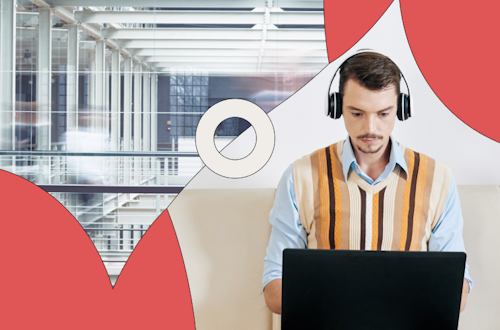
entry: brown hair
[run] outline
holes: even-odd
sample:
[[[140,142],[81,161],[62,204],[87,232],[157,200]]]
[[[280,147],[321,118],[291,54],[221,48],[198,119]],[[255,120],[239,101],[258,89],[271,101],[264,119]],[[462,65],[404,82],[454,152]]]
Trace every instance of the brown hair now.
[[[367,89],[376,91],[385,89],[393,84],[396,89],[396,95],[399,95],[400,91],[401,72],[395,63],[387,57],[381,54],[373,52],[363,52],[350,58],[343,63],[340,69],[339,93],[343,98],[344,89],[345,85],[349,79],[352,79]]]

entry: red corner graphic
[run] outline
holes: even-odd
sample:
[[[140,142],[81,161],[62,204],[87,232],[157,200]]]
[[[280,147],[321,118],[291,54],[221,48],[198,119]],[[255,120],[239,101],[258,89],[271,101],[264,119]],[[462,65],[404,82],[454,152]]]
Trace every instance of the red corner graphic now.
[[[327,50],[329,62],[333,61],[347,51],[363,37],[379,19],[388,8],[393,1],[391,0],[380,0],[376,1],[370,0],[355,0],[351,1],[331,0],[324,0],[324,15]]]
[[[164,212],[150,228],[132,254],[113,289],[105,268],[98,253],[82,227],[61,204],[47,193],[28,181],[4,171],[0,171],[0,193],[2,233],[0,262],[2,267],[0,286],[1,298],[0,329],[195,329],[192,305],[186,274],[178,242],[168,213]]]

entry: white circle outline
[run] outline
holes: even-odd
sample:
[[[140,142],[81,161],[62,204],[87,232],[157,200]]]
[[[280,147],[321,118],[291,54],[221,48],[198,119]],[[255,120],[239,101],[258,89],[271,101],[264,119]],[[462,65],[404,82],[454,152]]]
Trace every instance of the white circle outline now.
[[[238,99],[229,99],[217,103],[207,110],[200,120],[196,130],[195,141],[199,156],[207,167],[218,175],[230,178],[241,178],[249,176],[260,170],[267,162],[271,156],[274,149],[275,139],[274,127],[268,115],[257,105],[249,101]],[[217,149],[214,142],[214,135],[217,128],[220,123],[225,119],[236,117],[247,120],[254,127],[256,138],[256,143],[252,153],[241,159],[232,159],[224,157]]]

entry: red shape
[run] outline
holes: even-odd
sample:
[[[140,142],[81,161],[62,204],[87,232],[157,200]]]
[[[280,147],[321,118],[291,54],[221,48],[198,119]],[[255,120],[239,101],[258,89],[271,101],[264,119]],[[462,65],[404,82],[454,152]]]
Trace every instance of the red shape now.
[[[391,0],[352,0],[348,1],[342,0],[324,0],[324,15],[327,50],[329,62],[331,62],[338,58],[352,47],[365,35],[384,13],[393,1]]]
[[[423,75],[434,92],[446,106],[460,119],[472,128],[487,137],[500,143],[500,131],[498,127],[500,119],[500,107],[496,102],[499,84],[497,79],[500,75],[500,63],[498,56],[500,49],[499,37],[500,27],[497,16],[500,12],[500,2],[492,0],[487,1],[481,0],[468,3],[453,1],[432,1],[428,0],[418,1],[401,0],[401,10],[406,33],[412,52]]]
[[[0,171],[1,188],[0,193],[2,233],[0,262],[2,270],[0,280],[0,329],[184,329],[195,330],[194,318],[187,278],[178,242],[168,213],[164,212],[149,229],[132,254],[113,288],[97,251],[89,238],[78,222],[60,203],[47,193],[30,182],[8,172]]]

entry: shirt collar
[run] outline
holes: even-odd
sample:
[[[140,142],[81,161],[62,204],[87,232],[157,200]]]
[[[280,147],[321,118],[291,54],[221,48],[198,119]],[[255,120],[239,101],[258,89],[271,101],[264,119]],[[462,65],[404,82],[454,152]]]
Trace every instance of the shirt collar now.
[[[399,143],[395,141],[390,134],[391,145],[392,145],[391,149],[390,158],[388,165],[392,173],[397,163],[403,170],[406,174],[406,178],[408,181],[408,172],[406,162],[404,156],[399,147]],[[352,145],[349,136],[344,142],[342,156],[342,167],[345,180],[347,183],[350,167],[357,164],[354,154]]]

